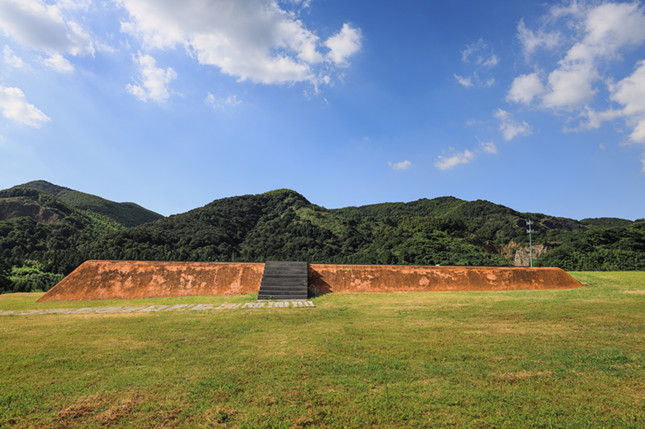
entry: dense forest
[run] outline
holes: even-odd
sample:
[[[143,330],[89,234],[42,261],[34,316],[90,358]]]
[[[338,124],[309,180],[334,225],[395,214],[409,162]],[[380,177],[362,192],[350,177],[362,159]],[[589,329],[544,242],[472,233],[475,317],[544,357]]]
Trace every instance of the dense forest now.
[[[558,266],[568,270],[645,270],[645,220],[632,221],[612,218],[575,220],[534,213],[520,213],[507,207],[480,200],[470,202],[451,197],[424,199],[407,203],[389,203],[329,210],[311,203],[303,196],[291,190],[278,190],[265,193],[220,199],[195,210],[165,218],[133,203],[118,203],[40,181],[0,191],[0,291],[22,291],[49,288],[85,260],[92,259],[215,261],[303,260],[316,263],[404,264],[505,266],[526,264],[528,252],[527,219],[533,220],[533,241],[537,266]]]

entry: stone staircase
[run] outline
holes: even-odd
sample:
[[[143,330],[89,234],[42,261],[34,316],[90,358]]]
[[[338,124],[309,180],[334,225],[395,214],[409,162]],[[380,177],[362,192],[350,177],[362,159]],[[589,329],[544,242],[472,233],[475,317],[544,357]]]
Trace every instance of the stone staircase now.
[[[258,300],[264,300],[268,299],[279,300],[303,300],[308,298],[308,262],[288,262],[266,261],[261,284],[258,294]]]

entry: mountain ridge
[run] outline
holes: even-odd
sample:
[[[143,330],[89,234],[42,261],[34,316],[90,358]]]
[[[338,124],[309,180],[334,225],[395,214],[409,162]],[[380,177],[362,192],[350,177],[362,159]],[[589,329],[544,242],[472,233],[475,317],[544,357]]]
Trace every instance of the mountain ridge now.
[[[468,201],[449,196],[405,202],[394,202],[330,209],[314,204],[294,190],[279,189],[263,193],[222,198],[186,212],[130,226],[118,222],[112,209],[129,210],[128,206],[43,181],[37,181],[0,191],[0,272],[38,262],[44,272],[65,275],[87,259],[154,260],[167,261],[233,261],[306,260],[312,263],[340,263],[504,266],[527,263],[528,237],[526,230],[528,218],[533,221],[532,243],[540,248],[534,264],[574,270],[645,269],[645,220],[602,218],[577,220],[536,213],[525,213],[485,200]],[[143,212],[136,208],[134,219]]]
[[[130,227],[160,219],[163,216],[132,202],[116,202],[91,194],[86,193],[69,188],[53,184],[43,180],[35,180],[14,187],[34,189],[47,193],[58,198],[72,207],[82,210],[89,210],[104,215],[125,226]]]

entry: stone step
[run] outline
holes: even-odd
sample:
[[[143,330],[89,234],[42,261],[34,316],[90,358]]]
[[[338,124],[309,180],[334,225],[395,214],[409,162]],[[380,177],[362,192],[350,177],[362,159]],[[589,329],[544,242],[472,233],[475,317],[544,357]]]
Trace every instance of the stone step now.
[[[306,299],[308,294],[307,292],[308,280],[308,266],[307,262],[271,261],[266,261],[260,288],[258,292],[258,299],[278,299],[282,300],[289,299]]]
[[[270,294],[283,294],[292,293],[301,294],[306,293],[307,289],[305,288],[289,288],[273,287],[269,287],[267,288],[263,288],[257,293]]]
[[[308,299],[307,295],[258,295],[258,300],[278,300],[282,301],[297,300],[306,300]]]
[[[264,286],[291,286],[300,287],[305,286],[306,288],[307,282],[300,279],[293,281],[288,281],[284,279],[270,279],[265,281],[261,284]]]

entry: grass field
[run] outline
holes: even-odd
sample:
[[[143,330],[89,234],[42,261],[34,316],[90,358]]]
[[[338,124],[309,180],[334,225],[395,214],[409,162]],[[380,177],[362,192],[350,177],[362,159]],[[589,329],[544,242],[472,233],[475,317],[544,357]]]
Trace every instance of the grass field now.
[[[572,273],[586,287],[572,290],[492,292],[382,294],[331,294],[315,299],[316,309],[258,309],[155,313],[0,316],[0,427],[287,427],[509,427],[644,428],[645,420],[645,272],[611,273]],[[246,302],[255,297],[201,297],[120,301],[34,303],[40,294],[0,295],[0,310],[68,308],[121,305]]]

